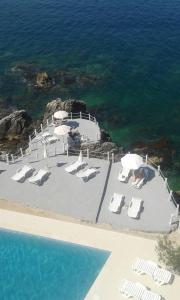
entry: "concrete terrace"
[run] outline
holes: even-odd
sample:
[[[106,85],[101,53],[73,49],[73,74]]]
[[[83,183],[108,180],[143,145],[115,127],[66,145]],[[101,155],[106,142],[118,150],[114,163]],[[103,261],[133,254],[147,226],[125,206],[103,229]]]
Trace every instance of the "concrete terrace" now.
[[[64,152],[64,143],[67,141],[62,137],[58,142],[47,146],[49,157],[43,160],[43,146],[41,142],[37,141],[41,136],[41,132],[36,138],[36,142],[32,140],[32,150],[30,154],[18,159],[13,163],[7,164],[4,162],[0,162],[0,179],[1,185],[0,194],[0,198],[15,202],[24,204],[28,206],[54,212],[93,223],[104,223],[109,224],[115,229],[126,229],[153,232],[169,232],[171,228],[169,221],[172,214],[176,214],[176,209],[172,201],[169,200],[169,193],[161,176],[158,175],[156,170],[149,166],[153,175],[151,179],[139,190],[131,186],[131,179],[126,183],[121,183],[117,178],[121,166],[120,162],[110,164],[110,161],[94,158],[84,158],[89,167],[94,167],[98,169],[97,175],[85,183],[75,175],[68,174],[63,168],[69,164],[77,160],[77,156],[67,156]],[[51,173],[47,181],[44,182],[42,186],[39,186],[29,183],[27,179],[24,183],[17,183],[10,178],[15,174],[17,169],[27,163],[30,164],[37,170],[41,168],[48,168]],[[67,124],[77,128],[81,135],[88,136],[89,142],[97,142],[100,134],[100,130],[98,124],[90,120],[78,119],[73,120],[67,120]],[[132,219],[128,217],[127,212],[128,204],[133,196],[141,198],[144,202],[142,211],[139,219]],[[109,202],[114,192],[125,195],[125,201],[120,214],[113,214],[108,209]],[[53,125],[45,129],[53,133]]]

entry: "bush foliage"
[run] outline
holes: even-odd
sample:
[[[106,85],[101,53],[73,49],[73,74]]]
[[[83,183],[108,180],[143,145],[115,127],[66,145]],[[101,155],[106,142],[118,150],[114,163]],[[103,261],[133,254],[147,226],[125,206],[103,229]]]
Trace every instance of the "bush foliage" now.
[[[178,274],[180,274],[180,246],[176,244],[177,243],[171,240],[166,236],[164,236],[158,240],[158,245],[157,243],[156,250],[158,255],[159,261],[165,264],[167,268],[173,271]]]

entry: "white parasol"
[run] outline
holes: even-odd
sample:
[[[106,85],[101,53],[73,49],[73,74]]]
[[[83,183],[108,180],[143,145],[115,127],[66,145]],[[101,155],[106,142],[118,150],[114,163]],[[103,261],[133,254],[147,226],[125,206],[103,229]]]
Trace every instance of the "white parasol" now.
[[[131,170],[135,170],[139,168],[143,163],[143,158],[140,156],[136,154],[126,154],[125,156],[121,158],[121,162],[124,169],[125,168]]]
[[[54,129],[54,134],[57,134],[55,135],[61,136],[65,135],[70,132],[71,127],[66,125],[62,125],[60,126],[59,126]]]
[[[68,112],[61,110],[54,113],[54,118],[63,120],[64,118],[68,117]]]

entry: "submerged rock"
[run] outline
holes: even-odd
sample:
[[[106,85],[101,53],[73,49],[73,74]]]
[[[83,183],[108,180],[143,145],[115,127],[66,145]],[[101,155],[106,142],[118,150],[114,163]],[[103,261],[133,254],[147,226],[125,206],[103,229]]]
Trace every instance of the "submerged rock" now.
[[[51,78],[47,73],[48,72],[38,72],[36,78],[36,82],[35,87],[36,87],[40,89],[45,89],[50,88],[55,85],[55,83],[54,79]]]

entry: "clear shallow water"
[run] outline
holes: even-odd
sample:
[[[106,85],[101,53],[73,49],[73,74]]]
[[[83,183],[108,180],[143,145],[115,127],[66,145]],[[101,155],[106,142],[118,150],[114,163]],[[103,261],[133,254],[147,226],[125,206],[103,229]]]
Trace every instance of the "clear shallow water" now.
[[[57,96],[64,98],[71,97],[78,97],[86,101],[88,107],[94,110],[98,110],[98,115],[104,127],[108,129],[114,141],[126,146],[135,141],[149,141],[163,137],[167,137],[172,140],[176,154],[174,164],[179,175],[180,173],[179,151],[180,147],[180,31],[180,0],[111,0],[30,0],[0,0],[0,97],[5,98],[11,103],[27,108],[35,115],[39,114],[47,101]],[[32,93],[29,89],[14,82],[8,72],[11,66],[18,62],[32,62],[41,66],[46,70],[73,68],[79,71],[85,71],[102,76],[103,80],[102,85],[92,86],[84,89],[80,88],[62,89],[61,94],[57,91],[43,92],[37,92]],[[176,186],[179,179],[176,174]]]
[[[0,300],[22,300],[26,299],[31,300],[83,300],[89,289],[109,256],[109,252],[81,246],[73,244],[22,234],[9,231],[0,230]]]

